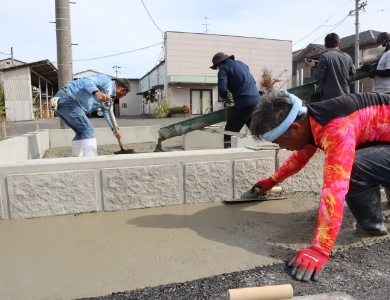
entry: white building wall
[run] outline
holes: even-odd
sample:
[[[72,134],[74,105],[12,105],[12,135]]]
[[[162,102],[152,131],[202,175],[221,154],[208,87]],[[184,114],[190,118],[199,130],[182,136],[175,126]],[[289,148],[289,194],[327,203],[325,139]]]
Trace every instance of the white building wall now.
[[[180,85],[174,85],[168,86],[168,90],[167,92],[169,96],[168,100],[171,106],[181,106],[186,105],[190,106],[191,89],[204,90],[212,90],[212,100],[213,102],[212,107],[213,107],[212,111],[218,110],[223,108],[223,103],[218,101],[218,91],[217,86],[213,85],[189,84],[182,84]],[[176,88],[179,86],[181,88]]]
[[[142,111],[142,96],[137,94],[139,91],[139,80],[137,79],[133,79],[135,80],[130,80],[131,84],[131,92],[129,93],[124,97],[120,99],[120,114],[121,116],[132,115],[141,115]]]
[[[77,74],[74,74],[74,79],[78,79],[91,76],[96,75],[101,73],[91,70],[87,70],[82,72],[81,72]],[[110,78],[114,78],[114,77],[107,74],[104,75],[106,75],[110,77]]]
[[[6,111],[6,116],[8,121],[21,121],[32,120],[34,119],[33,114],[32,97],[31,76],[29,67],[22,67],[20,68],[11,70],[3,72],[4,88],[4,92]]]
[[[0,69],[4,69],[9,68],[13,66],[17,66],[25,64],[26,63],[16,60],[15,59],[12,63],[12,59],[10,58],[2,60],[0,62]]]
[[[258,89],[261,90],[260,80],[265,67],[272,71],[272,76],[283,80],[274,86],[278,89],[286,89],[291,87],[292,47],[292,41],[287,41],[266,39],[247,37],[226,36],[218,35],[171,32],[166,32],[166,60],[167,76],[172,75],[193,75],[216,76],[218,71],[209,68],[212,64],[212,57],[219,52],[223,52],[229,55],[234,55],[236,60],[240,60],[247,64],[257,84]]]

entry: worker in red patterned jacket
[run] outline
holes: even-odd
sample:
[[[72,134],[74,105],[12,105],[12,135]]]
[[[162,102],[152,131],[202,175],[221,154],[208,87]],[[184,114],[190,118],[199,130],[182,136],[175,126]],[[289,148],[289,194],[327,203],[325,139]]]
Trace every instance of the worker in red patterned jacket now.
[[[388,234],[382,218],[380,186],[384,187],[388,195],[390,188],[390,95],[373,93],[349,94],[304,106],[299,98],[285,91],[281,93],[264,95],[254,111],[250,131],[255,138],[277,143],[281,148],[295,151],[270,178],[257,182],[252,189],[259,187],[262,193],[288,177],[300,171],[308,162],[318,149],[323,149],[325,156],[323,171],[323,184],[318,212],[318,223],[311,247],[299,251],[288,264],[292,269],[292,275],[299,280],[309,281],[314,273],[313,280],[317,281],[323,266],[327,263],[342,223],[344,204],[345,200],[357,222],[357,228],[374,235],[384,235]]]

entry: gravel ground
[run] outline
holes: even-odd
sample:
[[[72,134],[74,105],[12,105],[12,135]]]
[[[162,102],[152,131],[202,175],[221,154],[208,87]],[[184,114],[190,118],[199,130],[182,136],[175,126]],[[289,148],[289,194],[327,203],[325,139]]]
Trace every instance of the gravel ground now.
[[[300,282],[291,277],[287,263],[255,268],[250,270],[237,272],[199,279],[192,281],[172,284],[113,294],[106,296],[82,299],[97,300],[154,299],[205,299],[225,300],[228,289],[270,285],[289,284],[293,285],[294,296],[300,296],[336,292],[344,292],[360,300],[366,299],[389,300],[390,280],[388,273],[390,265],[390,242],[386,241],[375,245],[352,248],[342,252],[338,252],[333,255],[319,282]]]
[[[124,150],[134,149],[136,153],[147,153],[154,152],[157,143],[151,142],[149,143],[123,144]],[[54,158],[67,157],[71,157],[72,152],[71,147],[58,147],[56,148],[49,148],[45,153],[44,158]],[[115,145],[98,145],[98,155],[111,155],[115,152],[120,150],[119,144]],[[182,144],[181,142],[169,141],[162,141],[162,146],[165,151],[183,151]]]

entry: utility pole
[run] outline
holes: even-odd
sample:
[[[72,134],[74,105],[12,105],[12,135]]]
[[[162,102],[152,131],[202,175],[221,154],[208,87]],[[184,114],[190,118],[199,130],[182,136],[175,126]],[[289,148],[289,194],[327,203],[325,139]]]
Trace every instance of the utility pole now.
[[[203,23],[201,24],[205,26],[205,33],[207,34],[209,30],[208,29],[209,24],[207,22],[208,19],[211,19],[206,16],[203,18],[205,19],[205,23]]]
[[[116,78],[118,78],[117,73],[118,75],[118,68],[122,68],[116,64],[113,68],[117,69],[115,70],[116,74]]]
[[[72,48],[71,35],[70,10],[69,4],[70,4],[69,0],[55,0],[56,31],[57,49],[58,78],[58,85],[59,89],[61,88],[73,80]],[[60,128],[65,130],[66,124],[60,120]]]
[[[14,66],[14,58],[13,51],[13,47],[11,47],[11,56],[12,62],[12,66]]]
[[[361,10],[365,10],[365,6],[367,5],[367,1],[360,4],[359,5],[360,0],[355,0],[355,10],[350,11],[349,15],[353,15],[354,12],[355,14],[355,60],[354,58],[355,63],[355,67],[358,68],[360,67],[359,47],[360,42],[359,39],[359,31],[360,33],[359,24],[359,11]],[[355,93],[359,93],[359,81],[355,81]]]

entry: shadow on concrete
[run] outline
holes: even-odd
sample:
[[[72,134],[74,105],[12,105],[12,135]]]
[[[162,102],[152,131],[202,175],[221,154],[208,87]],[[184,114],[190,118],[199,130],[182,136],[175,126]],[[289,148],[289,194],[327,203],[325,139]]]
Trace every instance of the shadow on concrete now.
[[[190,215],[176,214],[150,215],[127,220],[127,224],[135,225],[141,227],[174,229],[187,228],[192,230],[204,238],[231,246],[238,247],[255,254],[268,256],[285,261],[289,261],[296,251],[307,247],[311,244],[317,223],[317,208],[315,202],[312,208],[304,211],[288,213],[251,211],[252,207],[257,206],[255,210],[262,210],[261,206],[266,202],[258,202],[254,203],[236,204],[225,205],[221,204],[200,210]],[[355,220],[346,206],[342,226],[335,245],[339,250],[357,244],[373,244],[378,238],[358,236],[355,231]],[[389,215],[387,204],[384,204],[384,214]]]

